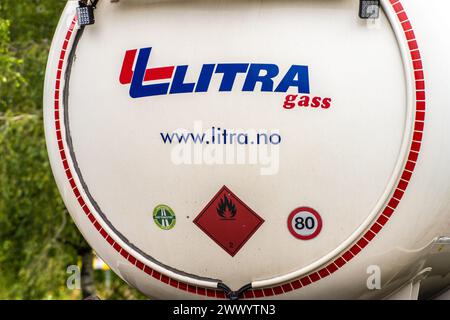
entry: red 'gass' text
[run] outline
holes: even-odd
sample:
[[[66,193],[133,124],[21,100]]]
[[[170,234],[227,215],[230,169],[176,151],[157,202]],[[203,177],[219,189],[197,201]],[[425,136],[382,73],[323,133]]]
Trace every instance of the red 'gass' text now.
[[[307,95],[287,95],[283,104],[283,108],[289,110],[300,108],[314,108],[329,109],[332,105],[332,98],[325,98],[314,96],[314,97]]]

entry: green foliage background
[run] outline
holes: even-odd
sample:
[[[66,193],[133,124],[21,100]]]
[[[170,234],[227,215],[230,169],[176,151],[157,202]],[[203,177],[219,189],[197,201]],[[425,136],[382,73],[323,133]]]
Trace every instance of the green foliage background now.
[[[52,37],[60,15],[65,5],[66,0],[0,0],[0,299],[81,299],[80,290],[69,290],[65,284],[69,275],[66,271],[69,265],[80,265],[80,254],[90,249],[75,227],[67,212],[54,182],[47,156],[44,135],[42,112],[42,98],[46,61]],[[117,276],[113,276],[110,289],[104,286],[104,271],[96,271],[96,280],[97,294],[103,299],[127,299],[142,298],[142,296],[122,282]]]

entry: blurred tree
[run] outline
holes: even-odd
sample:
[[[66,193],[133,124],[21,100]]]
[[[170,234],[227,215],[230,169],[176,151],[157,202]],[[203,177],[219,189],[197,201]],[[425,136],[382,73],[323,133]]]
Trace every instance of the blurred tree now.
[[[0,18],[0,98],[0,112],[6,110],[7,106],[13,102],[12,97],[7,93],[13,92],[26,83],[18,71],[22,63],[22,61],[14,56],[10,51],[10,42],[9,31],[10,21]]]
[[[80,298],[96,293],[102,298],[126,298],[131,299],[144,297],[115,276],[112,280],[112,290],[106,290],[100,274],[96,274],[95,278],[101,282],[94,284],[94,274],[92,267],[92,251],[75,227],[67,212],[54,182],[47,156],[44,135],[42,113],[42,92],[47,56],[53,33],[66,1],[62,0],[0,0],[0,299],[49,299]],[[82,267],[82,290],[71,291],[65,286],[69,275],[66,270],[69,265],[78,265]]]

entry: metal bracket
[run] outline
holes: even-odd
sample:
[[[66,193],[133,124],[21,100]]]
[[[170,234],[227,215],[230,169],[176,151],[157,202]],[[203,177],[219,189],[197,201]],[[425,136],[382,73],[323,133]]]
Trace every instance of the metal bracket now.
[[[85,6],[93,6],[91,7],[96,8],[96,6],[99,1],[100,0],[79,0],[80,4],[82,3]]]
[[[244,294],[247,291],[252,289],[252,285],[250,284],[247,285],[243,287],[237,291],[232,291],[228,286],[221,282],[218,284],[218,288],[224,291],[225,294],[227,298],[231,301],[236,301],[240,299]]]
[[[359,15],[360,19],[378,19],[380,14],[380,9],[381,7],[380,0],[360,0]]]

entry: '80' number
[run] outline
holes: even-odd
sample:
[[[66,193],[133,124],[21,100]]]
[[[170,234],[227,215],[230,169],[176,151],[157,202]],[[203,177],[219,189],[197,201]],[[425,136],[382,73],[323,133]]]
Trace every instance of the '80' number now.
[[[293,236],[299,239],[304,240],[310,240],[317,237],[320,233],[322,229],[322,219],[319,213],[315,210],[311,208],[307,207],[301,207],[294,210],[290,215],[288,219],[288,226],[289,230]]]

